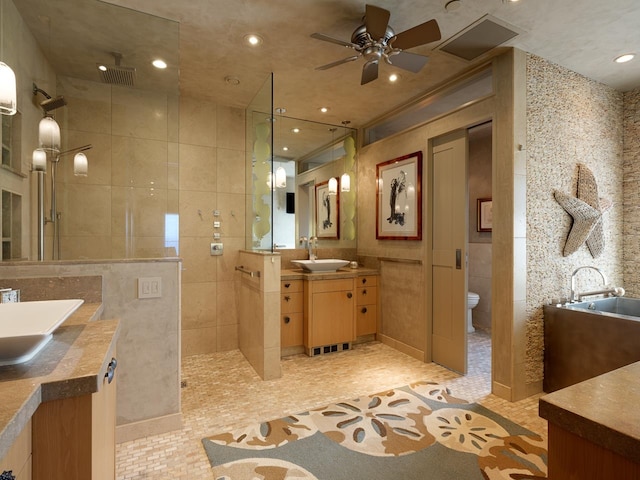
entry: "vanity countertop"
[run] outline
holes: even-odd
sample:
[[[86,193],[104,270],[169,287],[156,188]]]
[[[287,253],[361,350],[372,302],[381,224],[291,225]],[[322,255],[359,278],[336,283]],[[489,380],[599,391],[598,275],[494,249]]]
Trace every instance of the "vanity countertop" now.
[[[640,380],[640,361],[543,396],[539,403],[539,412],[541,417],[571,433],[620,455],[636,463],[640,463]]]
[[[80,307],[54,332],[53,337],[34,358],[21,364],[0,367],[0,450],[0,459],[4,457],[41,402],[95,393],[98,391],[114,350],[119,328],[119,320],[98,320],[102,314],[103,306],[99,303],[85,303]]]
[[[343,267],[335,272],[321,272],[311,273],[303,271],[301,268],[289,269],[281,269],[281,280],[327,280],[345,278],[353,278],[361,276],[374,275],[378,275],[379,271],[375,269],[365,268],[360,267],[355,269],[347,267]]]

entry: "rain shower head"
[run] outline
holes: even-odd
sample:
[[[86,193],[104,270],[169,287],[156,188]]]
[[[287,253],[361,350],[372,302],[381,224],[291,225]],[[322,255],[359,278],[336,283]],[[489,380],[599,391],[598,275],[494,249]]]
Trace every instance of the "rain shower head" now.
[[[136,68],[123,66],[121,64],[122,54],[115,52],[111,52],[115,60],[115,65],[96,64],[101,78],[102,82],[113,85],[130,86],[135,86]]]
[[[47,98],[40,103],[41,108],[47,113],[51,111],[66,105],[67,103],[63,96],[59,96],[52,98],[48,93],[41,89],[36,86],[34,82],[32,90],[34,96],[40,93]]]

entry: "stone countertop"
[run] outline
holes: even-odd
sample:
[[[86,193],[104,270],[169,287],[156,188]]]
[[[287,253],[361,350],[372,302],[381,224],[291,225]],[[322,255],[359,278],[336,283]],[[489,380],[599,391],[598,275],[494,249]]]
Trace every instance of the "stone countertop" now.
[[[378,275],[379,271],[375,269],[365,268],[360,267],[355,269],[345,267],[333,272],[321,272],[311,273],[303,271],[301,268],[291,269],[285,269],[281,270],[281,280],[327,280],[345,278],[352,278],[369,275]]]
[[[539,413],[541,417],[571,433],[640,464],[640,361],[546,395],[541,398],[539,404]]]
[[[53,337],[34,358],[21,364],[0,367],[0,448],[0,459],[4,457],[41,402],[95,393],[99,390],[115,347],[119,329],[119,320],[97,320],[101,316],[103,309],[102,305],[97,303],[85,303],[75,312],[54,332]]]

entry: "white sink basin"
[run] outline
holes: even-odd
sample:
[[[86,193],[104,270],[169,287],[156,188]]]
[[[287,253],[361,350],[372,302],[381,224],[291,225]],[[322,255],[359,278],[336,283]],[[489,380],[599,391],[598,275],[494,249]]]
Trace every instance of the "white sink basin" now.
[[[349,261],[337,259],[318,259],[314,260],[291,260],[292,263],[296,264],[301,266],[303,270],[310,272],[335,272],[336,270],[349,264]]]
[[[80,299],[66,299],[60,300],[38,301],[0,304],[0,365],[8,365],[26,362],[35,356],[51,338],[53,332],[85,301]]]

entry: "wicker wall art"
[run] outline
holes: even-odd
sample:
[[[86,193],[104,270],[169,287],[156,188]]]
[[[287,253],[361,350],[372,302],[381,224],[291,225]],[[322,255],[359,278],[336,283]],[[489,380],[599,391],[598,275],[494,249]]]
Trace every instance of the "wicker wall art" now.
[[[563,252],[564,257],[570,255],[579,249],[585,242],[591,254],[595,259],[602,254],[605,244],[602,221],[603,213],[611,207],[611,203],[598,197],[598,193],[596,180],[589,168],[582,164],[578,164],[578,179],[577,198],[565,194],[554,189],[554,197],[558,202],[573,219],[573,223],[565,244]]]

